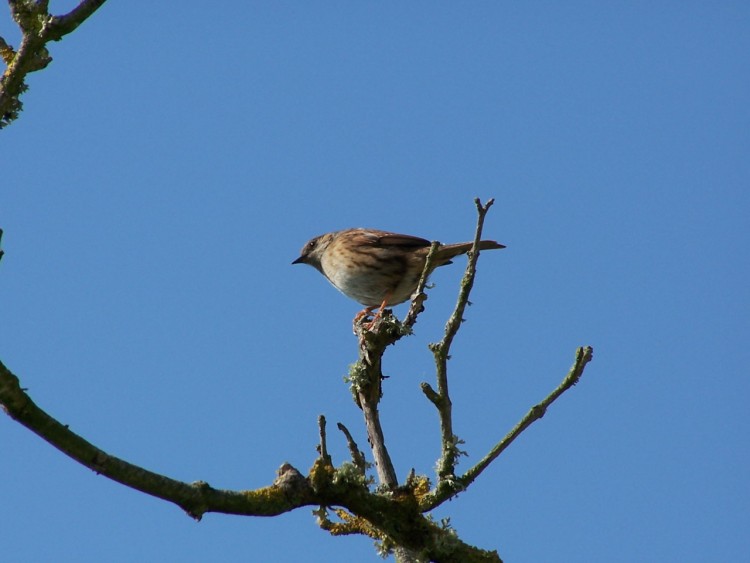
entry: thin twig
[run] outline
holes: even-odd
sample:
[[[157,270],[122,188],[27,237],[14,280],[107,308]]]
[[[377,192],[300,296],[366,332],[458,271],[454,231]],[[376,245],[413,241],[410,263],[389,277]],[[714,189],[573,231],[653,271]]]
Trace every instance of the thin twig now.
[[[319,415],[318,421],[320,440],[319,444],[317,448],[321,458],[327,463],[329,464],[333,463],[327,449],[326,424],[326,420],[324,415]]]
[[[366,473],[367,463],[363,452],[359,448],[346,426],[340,422],[337,425],[338,429],[345,435],[352,461],[356,467],[360,470],[363,475]]]
[[[446,325],[443,339],[437,344],[430,344],[430,349],[433,353],[436,366],[437,392],[427,383],[422,384],[422,390],[430,401],[436,406],[440,418],[441,436],[441,454],[437,470],[439,487],[441,481],[453,481],[455,468],[458,456],[462,453],[458,447],[460,440],[453,432],[452,415],[452,404],[449,393],[447,366],[451,344],[463,320],[463,316],[473,284],[476,272],[476,265],[479,254],[479,248],[485,216],[495,200],[491,198],[484,207],[477,197],[475,201],[478,214],[477,225],[472,249],[469,253],[467,265],[461,283],[456,306]]]
[[[479,255],[479,243],[481,238],[485,217],[490,208],[494,203],[494,199],[489,199],[484,207],[478,197],[475,202],[478,214],[477,223],[472,249],[468,255],[468,262],[460,286],[459,294],[455,309],[445,327],[445,335],[439,346],[447,352],[463,320],[463,314],[468,302],[470,293],[472,289],[476,273],[476,265]]]
[[[534,422],[542,418],[550,405],[566,391],[575,385],[580,379],[587,363],[591,361],[593,356],[593,349],[589,346],[577,348],[576,358],[571,368],[559,386],[542,401],[531,408],[528,412],[516,425],[512,430],[489,451],[487,455],[457,480],[454,487],[447,487],[439,488],[423,498],[420,507],[423,511],[428,511],[465,489],[525,430]]]
[[[409,309],[402,323],[406,328],[411,329],[416,322],[417,316],[425,309],[423,304],[427,297],[424,291],[426,285],[433,267],[434,257],[440,246],[439,241],[433,241],[427,255],[425,263],[420,279],[412,297]]]

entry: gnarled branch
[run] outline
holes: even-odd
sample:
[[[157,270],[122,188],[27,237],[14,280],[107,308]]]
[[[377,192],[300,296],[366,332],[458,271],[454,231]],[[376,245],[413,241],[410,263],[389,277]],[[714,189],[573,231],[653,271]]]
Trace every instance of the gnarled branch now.
[[[352,476],[349,463],[338,469],[332,466],[329,458],[319,456],[307,477],[289,464],[282,464],[272,485],[255,490],[233,491],[216,489],[201,481],[190,484],[157,474],[110,455],[79,436],[38,407],[21,387],[18,378],[0,362],[0,403],[11,417],[44,439],[65,454],[98,473],[132,488],[176,504],[197,520],[209,512],[254,516],[273,516],[304,506],[343,507],[354,517],[351,522],[361,519],[364,529],[350,529],[350,533],[360,533],[371,536],[374,529],[392,546],[399,546],[421,554],[429,561],[500,562],[496,552],[482,550],[465,543],[421,514],[412,490],[408,488],[382,494],[370,492],[361,474],[357,472]],[[322,436],[324,426],[320,420]]]

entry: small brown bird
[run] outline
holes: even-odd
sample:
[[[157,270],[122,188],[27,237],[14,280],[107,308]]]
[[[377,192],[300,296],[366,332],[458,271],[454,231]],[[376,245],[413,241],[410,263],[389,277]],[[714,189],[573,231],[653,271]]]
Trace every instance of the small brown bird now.
[[[342,293],[367,307],[357,318],[370,313],[379,305],[381,313],[385,307],[399,304],[409,299],[417,287],[432,243],[423,238],[371,229],[355,228],[324,234],[312,239],[302,248],[300,257],[291,264],[305,263],[315,267]],[[473,242],[440,245],[435,253],[432,269],[451,263],[451,259],[472,249]],[[484,240],[479,243],[479,250],[502,249],[506,246],[490,240]]]

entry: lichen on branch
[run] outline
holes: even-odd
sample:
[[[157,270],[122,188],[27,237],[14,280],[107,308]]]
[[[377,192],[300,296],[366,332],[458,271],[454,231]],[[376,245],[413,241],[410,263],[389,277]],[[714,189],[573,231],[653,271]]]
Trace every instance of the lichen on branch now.
[[[6,42],[4,38],[0,37],[0,55],[6,67],[0,79],[0,129],[17,119],[23,107],[20,97],[27,90],[26,77],[29,73],[45,68],[52,60],[46,45],[51,41],[59,41],[66,35],[72,32],[95,12],[106,0],[83,0],[70,12],[57,16],[49,13],[47,1],[17,0],[8,0],[11,14],[23,36],[17,50]]]

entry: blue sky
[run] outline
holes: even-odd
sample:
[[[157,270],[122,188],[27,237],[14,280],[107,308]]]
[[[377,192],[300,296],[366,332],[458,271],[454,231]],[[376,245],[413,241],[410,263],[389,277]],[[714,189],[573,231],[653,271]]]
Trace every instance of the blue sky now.
[[[337,464],[348,456],[334,422],[345,422],[363,447],[366,442],[361,416],[341,378],[357,354],[349,322],[359,306],[338,293],[312,268],[289,265],[307,238],[350,226],[369,226],[451,242],[471,239],[475,220],[473,197],[496,198],[484,232],[509,248],[483,254],[467,320],[454,345],[451,376],[455,429],[470,455],[459,468],[472,465],[563,378],[579,345],[592,345],[596,353],[580,384],[565,395],[461,497],[439,509],[466,541],[498,551],[507,562],[739,561],[750,551],[749,431],[750,243],[750,6],[745,2],[517,3],[229,3],[213,10],[199,2],[141,6],[111,1],[71,36],[50,47],[55,62],[30,78],[22,118],[0,133],[0,223],[6,255],[0,264],[0,356],[40,406],[105,451],[178,479],[234,489],[265,487],[285,460],[306,472],[316,456],[318,414],[330,420],[329,446]],[[378,560],[367,538],[332,538],[317,528],[308,508],[270,520],[209,514],[197,524],[175,507],[96,476],[7,418],[0,418],[3,553],[11,561],[221,561],[340,562]],[[453,304],[464,260],[440,271],[415,335],[388,352],[382,417],[387,440],[400,479],[411,469],[431,474],[440,449],[437,417],[418,385],[434,379],[427,343],[438,339]],[[8,16],[1,17],[0,35],[16,46],[18,37]]]

